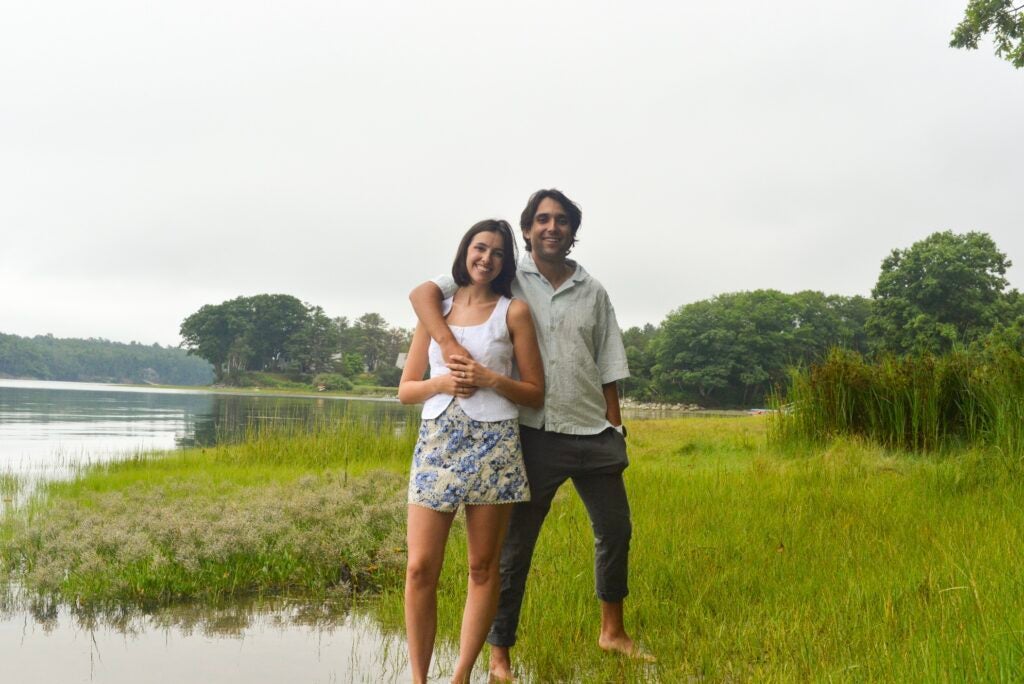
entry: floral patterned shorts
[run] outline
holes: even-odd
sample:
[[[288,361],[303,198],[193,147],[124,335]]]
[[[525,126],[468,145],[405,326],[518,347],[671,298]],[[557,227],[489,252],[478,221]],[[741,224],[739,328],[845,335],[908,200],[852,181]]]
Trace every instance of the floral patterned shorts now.
[[[514,419],[486,422],[472,420],[463,411],[457,400],[453,400],[439,417],[422,421],[414,453],[408,492],[408,502],[442,512],[456,512],[461,504],[500,504],[529,501],[530,495],[520,443],[518,421]]]

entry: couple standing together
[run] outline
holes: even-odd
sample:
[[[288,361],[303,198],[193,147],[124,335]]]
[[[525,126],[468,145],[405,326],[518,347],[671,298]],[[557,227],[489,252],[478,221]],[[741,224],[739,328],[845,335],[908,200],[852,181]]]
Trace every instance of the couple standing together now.
[[[623,624],[631,520],[622,474],[628,464],[616,382],[629,376],[626,357],[614,311],[603,287],[568,256],[581,224],[581,209],[558,190],[540,190],[530,197],[519,221],[527,251],[517,265],[515,240],[508,222],[488,219],[473,226],[461,240],[451,274],[417,286],[410,295],[418,320],[398,393],[402,402],[425,404],[410,477],[405,614],[413,681],[426,682],[436,631],[436,592],[450,526],[460,505],[465,505],[469,561],[468,589],[453,682],[467,682],[485,640],[491,644],[490,675],[498,681],[512,680],[509,650],[514,644],[527,576],[539,532],[558,488],[570,478],[587,510],[594,531],[596,591],[601,607],[600,648],[635,656],[639,653]]]

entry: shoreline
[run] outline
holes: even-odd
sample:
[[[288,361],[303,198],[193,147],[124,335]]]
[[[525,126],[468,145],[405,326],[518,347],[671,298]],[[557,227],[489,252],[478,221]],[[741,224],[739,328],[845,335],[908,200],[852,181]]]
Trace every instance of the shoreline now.
[[[128,390],[153,390],[179,393],[237,395],[242,396],[292,398],[323,398],[382,402],[397,402],[397,388],[386,388],[394,390],[394,397],[380,393],[363,395],[332,391],[317,392],[312,390],[279,388],[237,387],[210,385],[178,385],[100,382],[73,380],[44,380],[33,378],[0,377],[0,381],[6,380],[45,383],[58,383],[68,385],[90,385],[89,389],[100,390],[109,388],[109,391]]]

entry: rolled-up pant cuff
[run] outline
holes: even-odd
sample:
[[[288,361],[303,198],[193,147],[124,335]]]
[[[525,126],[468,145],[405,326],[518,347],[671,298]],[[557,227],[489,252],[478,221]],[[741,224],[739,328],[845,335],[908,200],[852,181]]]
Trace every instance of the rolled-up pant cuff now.
[[[516,637],[503,637],[492,634],[488,634],[486,639],[487,643],[493,646],[505,648],[510,648],[516,644]]]
[[[624,592],[611,593],[605,592],[597,592],[597,595],[600,600],[609,603],[622,603],[627,596],[629,592]]]

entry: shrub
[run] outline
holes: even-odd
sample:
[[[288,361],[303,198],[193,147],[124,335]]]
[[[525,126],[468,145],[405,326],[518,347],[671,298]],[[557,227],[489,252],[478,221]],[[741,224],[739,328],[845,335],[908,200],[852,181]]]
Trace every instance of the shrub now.
[[[313,379],[312,384],[317,387],[322,386],[327,390],[333,391],[344,390],[351,390],[353,386],[352,381],[341,374],[335,373],[322,373],[317,375]]]

